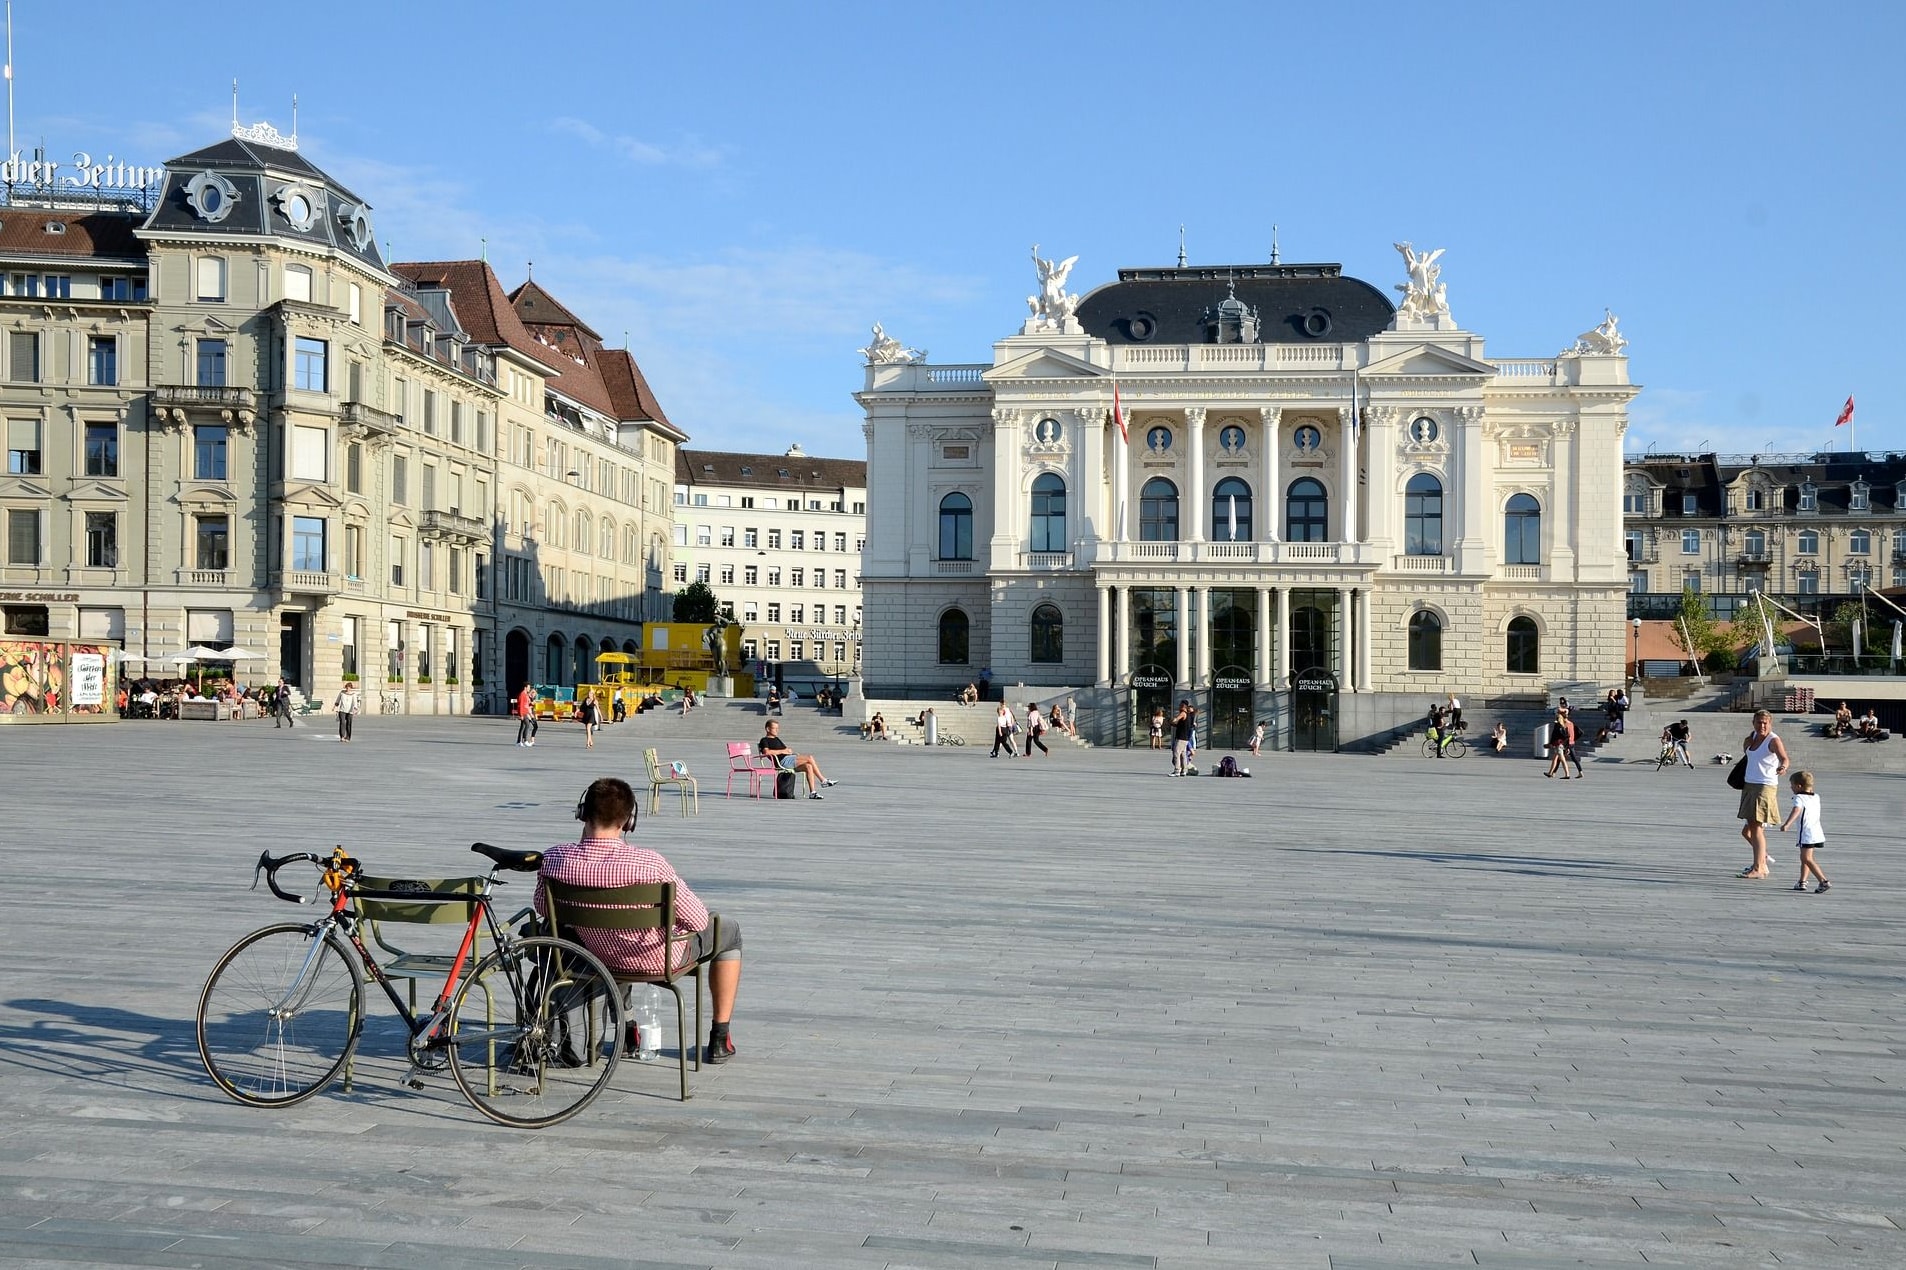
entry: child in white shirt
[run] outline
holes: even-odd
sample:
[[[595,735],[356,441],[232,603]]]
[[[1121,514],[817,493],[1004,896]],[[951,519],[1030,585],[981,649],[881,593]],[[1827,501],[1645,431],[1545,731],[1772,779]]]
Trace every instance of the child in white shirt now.
[[[1825,846],[1820,802],[1811,772],[1801,771],[1793,774],[1790,781],[1794,795],[1792,808],[1782,826],[1783,830],[1799,823],[1797,841],[1801,863],[1800,878],[1792,889],[1805,892],[1807,878],[1810,873],[1819,880],[1814,894],[1827,892],[1831,885],[1815,860],[1815,850]]]

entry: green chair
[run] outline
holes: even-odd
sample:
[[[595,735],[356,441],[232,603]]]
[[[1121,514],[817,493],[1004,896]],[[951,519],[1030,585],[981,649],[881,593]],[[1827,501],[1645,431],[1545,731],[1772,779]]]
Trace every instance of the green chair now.
[[[702,1005],[704,970],[710,958],[676,963],[686,955],[687,938],[675,932],[674,913],[675,884],[668,882],[592,888],[544,878],[540,880],[545,898],[545,913],[561,936],[575,940],[582,931],[628,932],[649,931],[667,932],[667,974],[651,975],[610,965],[610,971],[619,985],[653,984],[667,990],[674,997],[677,1010],[678,1056],[681,1101],[690,1099],[687,1081],[689,1049],[695,1049],[695,1071],[701,1068],[700,1038],[703,1034]],[[678,981],[687,975],[695,986],[695,1042],[686,1031],[685,1009]],[[712,917],[709,946],[719,947],[719,917]],[[590,1049],[594,1048],[596,1021],[590,1019]]]
[[[692,799],[695,814],[699,814],[698,784],[695,778],[685,772],[679,773],[664,767],[656,749],[651,747],[643,751],[649,777],[649,810],[651,814],[656,813],[662,789],[672,784],[679,792],[682,816],[686,817],[689,813]]]
[[[475,910],[474,897],[480,896],[488,879],[482,876],[435,879],[414,879],[359,875],[357,886],[362,893],[352,900],[363,929],[374,946],[379,965],[391,979],[406,980],[410,1010],[417,1011],[417,980],[445,980],[454,964],[463,929],[467,928]],[[420,948],[421,931],[405,936],[392,928],[431,925],[454,926],[459,931],[456,942],[439,951]],[[487,953],[488,931],[479,925],[476,942],[465,964],[466,972]],[[482,986],[486,1000],[486,1019],[493,1019],[493,1004],[487,984]],[[347,1063],[344,1086],[349,1092],[353,1070]],[[509,920],[512,925],[527,913],[528,909]],[[397,899],[392,895],[415,895],[416,899]]]

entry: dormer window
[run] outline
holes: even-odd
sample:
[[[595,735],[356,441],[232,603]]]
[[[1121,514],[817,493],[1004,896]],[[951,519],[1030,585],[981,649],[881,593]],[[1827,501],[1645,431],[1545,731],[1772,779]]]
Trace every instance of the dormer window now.
[[[1763,491],[1757,487],[1749,487],[1744,492],[1744,510],[1751,512],[1763,511],[1765,504]]]
[[[1799,488],[1799,497],[1798,509],[1803,512],[1813,512],[1818,510],[1817,486],[1810,482],[1803,482]]]
[[[1857,480],[1851,487],[1849,497],[1849,509],[1856,511],[1865,511],[1870,509],[1870,486],[1863,480]]]
[[[1681,510],[1683,515],[1695,515],[1698,511],[1698,496],[1693,493],[1682,493]]]

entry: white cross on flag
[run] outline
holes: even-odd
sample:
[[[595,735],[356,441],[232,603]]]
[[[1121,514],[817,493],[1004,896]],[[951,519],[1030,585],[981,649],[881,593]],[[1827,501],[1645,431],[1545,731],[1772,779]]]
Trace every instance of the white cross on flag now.
[[[1836,427],[1848,424],[1853,420],[1855,411],[1854,397],[1850,395],[1847,400],[1835,423]]]

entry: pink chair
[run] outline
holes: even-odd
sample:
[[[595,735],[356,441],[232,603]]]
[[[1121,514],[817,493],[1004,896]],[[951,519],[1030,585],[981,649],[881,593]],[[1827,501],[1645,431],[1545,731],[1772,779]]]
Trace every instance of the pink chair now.
[[[761,782],[764,776],[772,777],[776,769],[773,765],[761,765],[761,756],[755,755],[751,743],[727,743],[729,765],[726,796],[731,798],[733,780],[736,775],[744,775],[748,778],[750,797],[761,797]]]

